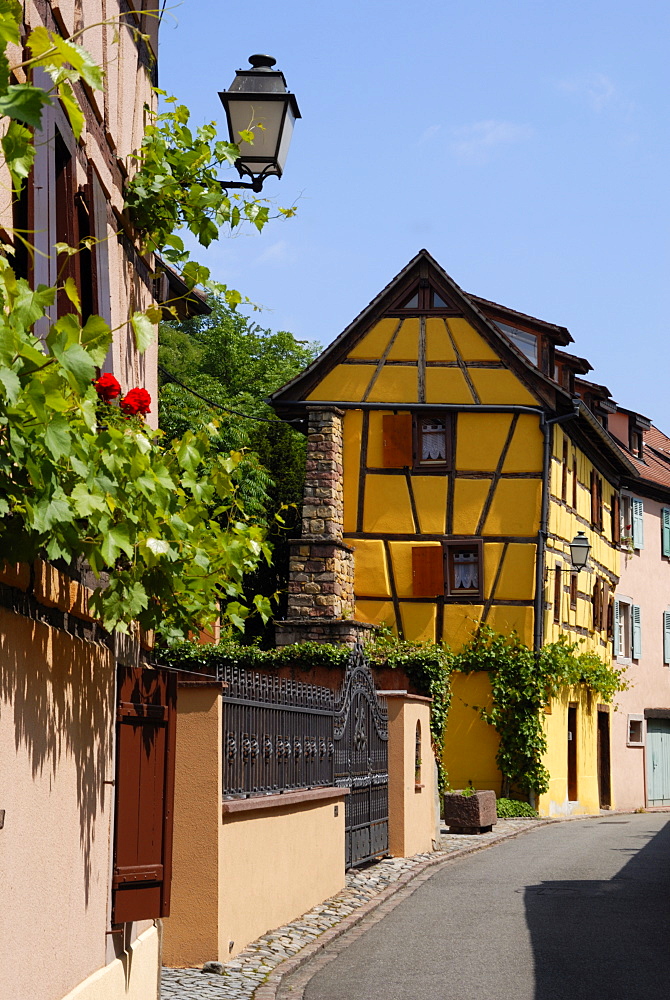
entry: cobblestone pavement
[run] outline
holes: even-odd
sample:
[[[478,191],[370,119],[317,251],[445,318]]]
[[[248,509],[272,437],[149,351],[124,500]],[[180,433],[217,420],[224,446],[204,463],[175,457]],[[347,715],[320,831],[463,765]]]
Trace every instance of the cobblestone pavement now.
[[[223,966],[221,973],[205,973],[199,968],[179,969],[163,968],[161,984],[161,1000],[252,1000],[258,989],[281,962],[294,956],[324,933],[334,928],[366,904],[370,904],[395,882],[405,883],[412,874],[458,851],[479,849],[538,825],[543,821],[517,819],[499,821],[490,833],[475,835],[450,835],[443,826],[439,851],[402,858],[393,858],[374,863],[365,868],[347,871],[345,888],[340,893],[320,904],[296,920],[264,935]]]

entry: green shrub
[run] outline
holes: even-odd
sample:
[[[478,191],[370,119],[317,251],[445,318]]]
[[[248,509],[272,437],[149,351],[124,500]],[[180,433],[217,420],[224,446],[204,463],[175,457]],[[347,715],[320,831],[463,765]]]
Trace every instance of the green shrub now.
[[[529,803],[502,797],[497,800],[497,814],[499,818],[539,818],[537,812],[533,809]]]

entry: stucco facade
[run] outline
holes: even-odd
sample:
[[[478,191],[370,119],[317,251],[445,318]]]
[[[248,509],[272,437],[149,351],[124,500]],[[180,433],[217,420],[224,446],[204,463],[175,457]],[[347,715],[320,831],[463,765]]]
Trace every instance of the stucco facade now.
[[[342,430],[333,429],[334,465],[343,469],[342,542],[354,550],[354,620],[363,624],[389,624],[400,636],[423,641],[445,641],[458,651],[480,621],[505,634],[515,632],[533,649],[564,635],[611,661],[611,639],[607,613],[618,578],[620,554],[613,526],[620,476],[635,471],[609,434],[571,391],[574,371],[559,377],[558,367],[573,364],[558,348],[572,340],[567,330],[464,293],[425,251],[421,251],[306,372],[275,394],[273,402],[280,415],[309,414],[308,449],[314,432],[313,412],[320,406],[339,416]],[[574,690],[551,706],[547,722],[552,787],[537,803],[542,814],[598,810],[597,756],[598,706]],[[478,708],[491,704],[488,677],[453,676],[453,700],[445,744],[445,762],[452,784],[500,788],[501,777],[495,765],[496,735],[479,717]],[[589,568],[573,580],[568,544],[579,530],[587,532],[592,546]],[[567,781],[568,743],[580,741],[577,783]],[[298,592],[303,584],[292,571],[289,587]],[[319,605],[318,576],[309,601]],[[321,614],[305,607],[306,621]],[[576,371],[584,372],[583,359],[574,359]],[[313,486],[308,462],[306,490]],[[303,532],[302,545],[313,543]]]

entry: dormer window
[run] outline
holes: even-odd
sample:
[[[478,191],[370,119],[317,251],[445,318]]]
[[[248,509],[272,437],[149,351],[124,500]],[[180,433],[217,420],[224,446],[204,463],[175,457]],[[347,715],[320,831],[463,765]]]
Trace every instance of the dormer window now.
[[[495,323],[499,328],[532,363],[536,366],[538,365],[538,348],[537,337],[533,334],[528,332],[501,322]]]

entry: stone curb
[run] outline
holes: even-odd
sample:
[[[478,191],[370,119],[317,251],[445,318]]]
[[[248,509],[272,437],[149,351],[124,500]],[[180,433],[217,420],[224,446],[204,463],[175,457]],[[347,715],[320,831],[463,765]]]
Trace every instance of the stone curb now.
[[[427,869],[435,868],[468,855],[488,849],[506,840],[515,838],[540,827],[564,821],[562,817],[535,820],[532,826],[500,835],[497,839],[463,848],[449,853],[439,852],[438,856],[421,864],[384,889],[373,899],[365,903],[349,916],[345,917],[334,927],[320,935],[317,940],[305,946],[297,955],[289,957],[277,965],[264,982],[253,992],[253,1000],[277,1000],[279,990],[285,978],[295,973],[304,965],[387,903],[393,896],[398,895],[398,904],[407,893],[400,895],[413,881],[424,880],[434,873],[426,874]],[[295,1000],[301,1000],[305,986],[295,996]],[[564,819],[587,819],[593,816],[575,816]],[[392,906],[387,908],[380,918],[390,911]]]

